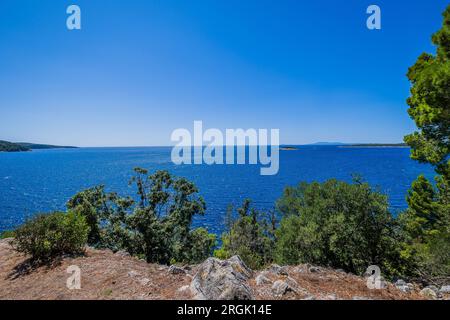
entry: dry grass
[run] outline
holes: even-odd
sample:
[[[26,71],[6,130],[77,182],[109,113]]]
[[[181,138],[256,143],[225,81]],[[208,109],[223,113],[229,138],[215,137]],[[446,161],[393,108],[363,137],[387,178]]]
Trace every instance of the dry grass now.
[[[178,291],[179,288],[190,284],[191,280],[197,268],[193,267],[184,274],[169,274],[168,267],[153,264],[149,264],[133,257],[116,254],[108,250],[96,250],[88,248],[84,256],[72,257],[66,257],[50,266],[30,266],[26,257],[19,254],[12,249],[8,239],[0,241],[0,299],[40,299],[44,300],[53,299],[191,299],[189,291]],[[318,272],[312,273],[308,271],[308,266],[288,267],[289,276],[296,281],[302,290],[285,295],[282,299],[301,299],[313,296],[317,299],[331,299],[333,294],[336,299],[351,299],[356,296],[374,299],[418,299],[422,298],[417,292],[406,294],[401,292],[390,284],[387,289],[379,290],[368,290],[363,278],[331,270],[322,269]],[[81,270],[81,290],[69,290],[66,285],[67,278],[71,275],[65,272],[70,265],[77,265]],[[253,277],[249,282],[257,299],[274,299],[271,290],[271,284],[257,286]],[[267,272],[267,277],[273,281],[287,277]]]

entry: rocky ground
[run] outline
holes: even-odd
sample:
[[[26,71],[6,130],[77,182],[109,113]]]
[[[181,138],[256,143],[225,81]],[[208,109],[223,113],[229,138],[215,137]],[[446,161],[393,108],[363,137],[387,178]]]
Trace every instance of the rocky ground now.
[[[123,252],[114,253],[108,250],[98,250],[87,248],[85,256],[65,257],[53,265],[31,268],[26,258],[13,250],[7,240],[0,240],[0,299],[185,299],[321,299],[328,300],[351,299],[355,300],[366,299],[426,299],[449,298],[450,287],[437,288],[433,287],[423,289],[401,281],[395,284],[389,284],[383,289],[369,289],[364,278],[343,272],[306,265],[283,267],[273,265],[263,271],[251,271],[237,256],[225,261],[212,258],[197,266],[170,267],[147,263],[130,256]],[[70,276],[66,269],[73,264],[81,269],[81,289],[68,289],[67,280]]]

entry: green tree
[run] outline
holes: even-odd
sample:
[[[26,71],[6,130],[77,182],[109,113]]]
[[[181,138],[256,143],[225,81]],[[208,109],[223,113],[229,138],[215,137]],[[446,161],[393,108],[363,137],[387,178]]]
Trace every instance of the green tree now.
[[[127,218],[128,211],[135,202],[130,198],[121,198],[115,193],[106,193],[103,186],[97,186],[80,192],[71,198],[66,205],[68,209],[79,213],[84,216],[86,221],[90,228],[90,232],[88,238],[88,243],[93,246],[106,247],[116,250],[128,246],[130,241],[129,236],[122,227]]]
[[[380,266],[386,275],[392,275],[398,272],[399,262],[399,251],[395,241],[397,231],[395,222],[388,210],[387,196],[371,189],[369,185],[358,180],[350,184],[333,179],[322,183],[302,183],[295,187],[287,187],[277,203],[277,208],[283,215],[280,225],[276,232],[277,241],[276,246],[275,260],[281,264],[290,264],[309,263],[342,269],[358,274],[364,273],[369,265],[375,264]]]
[[[402,255],[408,260],[413,270],[412,274],[430,279],[437,278],[450,274],[450,256],[441,252],[450,252],[450,162],[449,158],[450,142],[450,5],[443,14],[444,19],[442,28],[432,36],[432,43],[437,46],[436,55],[423,53],[409,70],[407,76],[411,83],[411,95],[407,101],[409,107],[408,112],[419,130],[405,137],[405,142],[411,146],[411,157],[423,163],[428,163],[434,166],[438,175],[435,179],[436,185],[432,185],[425,177],[421,176],[414,182],[407,198],[409,209],[399,217],[405,231]]]
[[[203,215],[205,211],[205,201],[198,195],[198,190],[194,184],[183,178],[173,178],[168,171],[157,171],[151,175],[147,170],[140,168],[134,168],[134,175],[130,180],[130,185],[136,188],[136,202],[129,198],[122,198],[114,193],[106,193],[103,186],[87,189],[74,196],[68,203],[68,208],[80,214],[85,217],[92,230],[89,235],[89,242],[97,246],[114,250],[127,250],[130,254],[143,257],[149,262],[168,263],[199,261],[211,255],[215,242],[215,236],[210,234],[203,228],[191,230],[194,215]]]
[[[443,14],[444,20],[442,28],[432,36],[432,41],[437,47],[437,54],[435,55],[424,53],[419,57],[414,66],[409,69],[407,76],[411,83],[411,95],[407,101],[409,106],[408,113],[415,122],[418,130],[412,134],[405,137],[405,142],[412,147],[412,158],[426,163],[430,163],[436,166],[439,173],[448,173],[448,168],[449,164],[448,159],[450,144],[450,37],[450,5]]]
[[[234,255],[239,255],[250,268],[258,269],[271,262],[273,253],[274,239],[272,225],[275,224],[273,215],[267,215],[255,209],[250,207],[251,203],[247,198],[239,209],[237,209],[237,217],[233,218],[232,208],[229,207],[226,220],[228,230],[222,235],[222,244],[221,248],[215,251],[214,255],[221,259],[227,259]]]

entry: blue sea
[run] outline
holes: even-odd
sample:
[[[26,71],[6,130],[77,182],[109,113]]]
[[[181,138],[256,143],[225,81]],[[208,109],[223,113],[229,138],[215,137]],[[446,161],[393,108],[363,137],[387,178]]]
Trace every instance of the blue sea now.
[[[406,207],[405,196],[413,180],[422,173],[429,177],[434,177],[432,167],[412,161],[409,157],[410,150],[406,148],[344,148],[336,146],[299,146],[298,150],[280,151],[280,165],[279,174],[272,176],[261,176],[259,165],[174,165],[170,159],[171,147],[51,149],[17,153],[0,153],[0,231],[13,228],[35,213],[64,209],[68,199],[80,190],[104,183],[108,191],[115,191],[122,195],[134,195],[134,190],[128,184],[133,168],[138,166],[151,170],[166,169],[175,175],[185,177],[194,182],[207,203],[207,211],[205,215],[195,219],[195,226],[204,226],[211,232],[220,233],[223,229],[225,213],[229,204],[239,206],[246,197],[252,199],[254,206],[260,209],[272,209],[276,200],[281,196],[284,186],[295,185],[301,181],[323,181],[330,178],[351,181],[353,173],[359,174],[373,186],[377,186],[388,195],[392,212],[396,214]]]

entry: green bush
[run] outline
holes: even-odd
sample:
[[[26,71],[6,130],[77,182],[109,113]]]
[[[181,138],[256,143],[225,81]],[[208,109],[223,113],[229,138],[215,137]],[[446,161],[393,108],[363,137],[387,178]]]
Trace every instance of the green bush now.
[[[407,197],[408,209],[399,216],[399,221],[402,228],[402,249],[401,254],[408,267],[405,271],[405,275],[411,278],[419,278],[430,283],[447,283],[450,279],[450,193],[444,182],[445,176],[436,178],[436,187],[423,176],[419,176],[413,183]]]
[[[206,229],[202,228],[198,228],[191,231],[189,235],[188,245],[185,250],[185,254],[183,260],[192,263],[198,263],[203,262],[204,259],[212,255],[213,249],[216,245],[216,238],[215,234],[210,234]]]
[[[204,228],[191,230],[192,220],[195,215],[203,215],[206,207],[204,201],[198,194],[198,190],[194,184],[183,178],[173,178],[168,171],[156,171],[153,175],[143,168],[134,168],[135,174],[130,181],[130,185],[135,186],[137,202],[130,198],[122,198],[114,193],[106,193],[103,186],[96,187],[82,191],[69,200],[67,207],[85,217],[91,229],[89,236],[89,244],[102,248],[108,248],[114,251],[127,250],[130,254],[144,258],[149,262],[166,264],[175,263],[190,263],[199,262],[210,256],[216,241],[215,236],[208,233]]]
[[[336,268],[340,268],[352,273],[363,274],[369,265],[379,265],[384,275],[392,275],[398,272],[399,258],[399,248],[395,239],[397,232],[395,221],[388,210],[387,196],[371,189],[369,185],[358,180],[351,184],[332,179],[323,183],[302,183],[296,188],[290,187],[286,188],[282,197],[277,203],[278,210],[283,214],[283,218],[276,232],[277,239],[276,248],[276,261],[280,264],[290,264],[309,263]]]
[[[56,212],[48,214],[41,214],[34,217],[26,222],[15,230],[15,238],[13,242],[14,248],[19,252],[30,255],[33,261],[47,262],[58,256],[65,254],[72,254],[83,253],[89,232],[89,228],[85,221],[84,217],[76,213],[72,212],[65,213],[61,212]]]
[[[10,230],[7,230],[0,233],[0,239],[13,238],[14,238],[15,234],[14,235],[14,231]]]
[[[273,216],[269,215],[264,216],[264,214],[250,207],[250,200],[245,200],[242,207],[237,209],[238,217],[234,220],[233,213],[229,208],[227,225],[228,229],[222,236],[222,247],[214,252],[215,257],[222,259],[227,259],[234,255],[239,255],[248,266],[253,269],[259,269],[271,262],[272,258],[274,242],[273,230],[275,226]],[[274,223],[268,223],[269,220]]]

